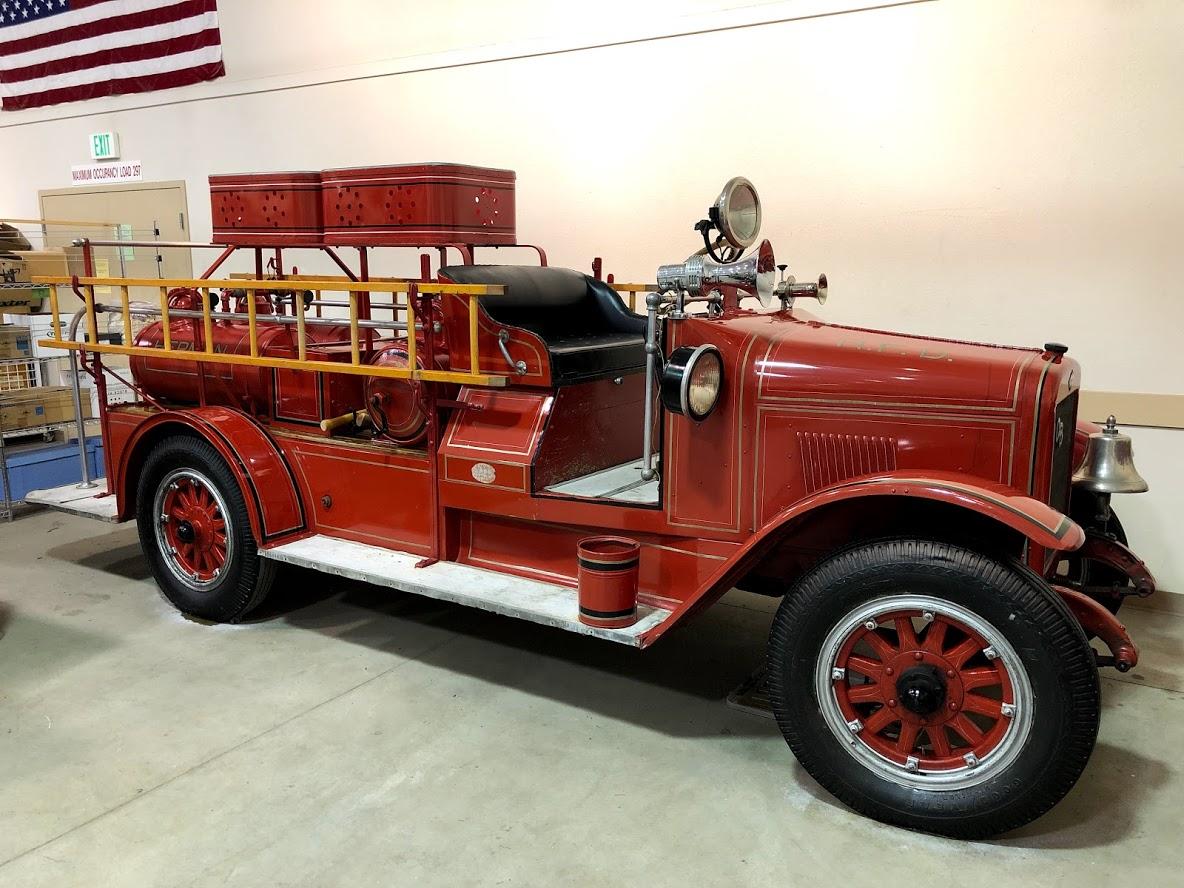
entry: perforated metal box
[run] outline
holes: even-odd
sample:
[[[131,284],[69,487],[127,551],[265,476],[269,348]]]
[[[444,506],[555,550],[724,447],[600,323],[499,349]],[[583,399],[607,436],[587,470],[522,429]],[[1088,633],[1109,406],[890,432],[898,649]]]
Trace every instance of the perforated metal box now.
[[[322,175],[322,190],[325,243],[332,245],[385,245],[394,246],[450,244],[507,245],[516,243],[515,208],[515,175],[514,171],[444,163],[353,168],[325,171]]]
[[[242,246],[275,246],[320,245],[323,236],[321,187],[321,174],[317,172],[287,172],[283,173],[215,175],[209,177],[214,243]]]

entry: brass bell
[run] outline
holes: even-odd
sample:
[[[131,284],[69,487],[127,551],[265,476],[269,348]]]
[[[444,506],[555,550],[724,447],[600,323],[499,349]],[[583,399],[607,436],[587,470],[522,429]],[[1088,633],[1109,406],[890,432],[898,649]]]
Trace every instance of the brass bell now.
[[[1118,431],[1115,417],[1110,415],[1103,429],[1090,435],[1082,464],[1073,477],[1073,485],[1098,494],[1131,493],[1146,492],[1150,487],[1134,467],[1131,439]]]

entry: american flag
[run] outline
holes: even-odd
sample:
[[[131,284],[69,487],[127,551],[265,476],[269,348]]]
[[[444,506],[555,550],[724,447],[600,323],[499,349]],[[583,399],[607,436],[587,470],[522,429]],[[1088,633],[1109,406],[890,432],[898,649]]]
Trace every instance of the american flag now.
[[[112,95],[155,91],[214,79],[224,74],[215,0],[0,0],[0,109],[17,110]]]

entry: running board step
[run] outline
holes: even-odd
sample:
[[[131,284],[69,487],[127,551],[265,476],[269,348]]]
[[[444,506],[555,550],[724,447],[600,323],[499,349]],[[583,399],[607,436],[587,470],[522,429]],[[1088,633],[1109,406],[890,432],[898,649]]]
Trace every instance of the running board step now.
[[[585,625],[577,620],[577,594],[574,588],[443,561],[418,569],[419,556],[319,535],[261,550],[261,557],[497,613],[637,647],[642,647],[642,635],[671,617],[671,611],[638,604],[638,622],[624,629],[608,629]]]
[[[76,482],[54,488],[30,491],[24,498],[25,503],[41,505],[54,510],[113,523],[117,523],[117,503],[115,495],[107,495],[107,484],[104,478],[95,479],[96,487],[81,489]]]

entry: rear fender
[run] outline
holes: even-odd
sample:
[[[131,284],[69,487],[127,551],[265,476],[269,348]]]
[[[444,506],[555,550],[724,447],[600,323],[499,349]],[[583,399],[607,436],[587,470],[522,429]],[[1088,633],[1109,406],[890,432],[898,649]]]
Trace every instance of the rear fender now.
[[[133,434],[123,449],[117,476],[120,480],[116,488],[118,512],[121,519],[134,518],[136,489],[140,469],[151,447],[172,433],[194,434],[211,444],[227,463],[237,480],[246,503],[253,533],[260,544],[305,528],[304,511],[293,474],[280,452],[262,427],[245,413],[227,407],[207,406],[161,412],[142,423]]]
[[[715,600],[738,582],[773,547],[787,538],[796,522],[809,519],[810,512],[838,502],[870,497],[899,497],[934,501],[964,509],[1011,529],[1035,545],[1058,551],[1071,551],[1081,546],[1085,539],[1084,531],[1068,517],[1035,499],[1004,485],[985,482],[981,478],[957,473],[934,473],[921,476],[914,472],[895,472],[867,477],[832,487],[801,500],[769,521],[663,623],[643,636],[643,644],[651,643],[684,615]]]

